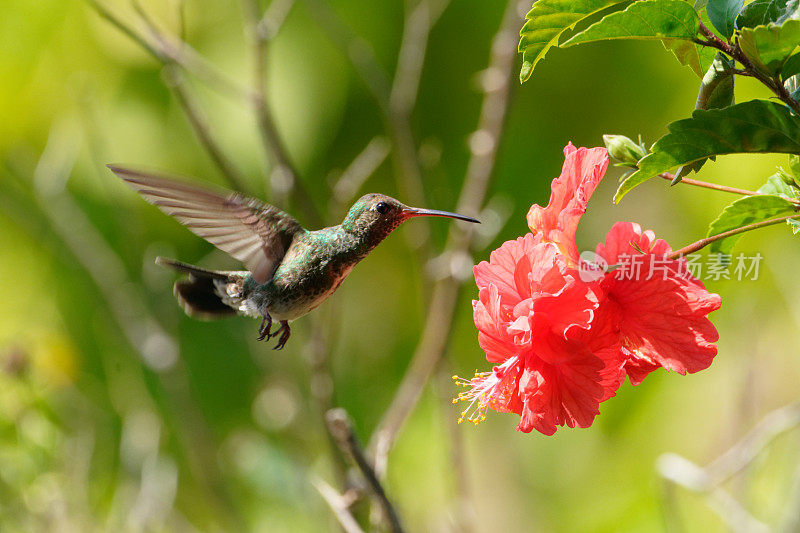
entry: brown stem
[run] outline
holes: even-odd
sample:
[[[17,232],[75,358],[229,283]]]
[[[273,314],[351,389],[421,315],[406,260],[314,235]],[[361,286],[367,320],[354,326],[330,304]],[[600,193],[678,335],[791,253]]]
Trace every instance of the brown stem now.
[[[731,193],[747,196],[769,196],[769,194],[722,185],[686,178],[682,178],[680,183]],[[660,177],[671,182],[674,178],[674,174],[668,173],[664,173],[657,175]],[[800,200],[794,199],[787,199],[795,203],[800,203]]]
[[[753,230],[777,224],[791,219],[800,218],[800,214],[794,214],[747,225],[699,240],[683,248],[672,252],[668,257],[670,259],[676,259],[695,252],[719,240]]]
[[[403,530],[396,512],[380,482],[372,466],[366,457],[354,433],[350,419],[346,411],[342,408],[330,409],[326,414],[326,419],[330,431],[343,453],[351,458],[361,472],[377,499],[383,511],[391,531],[395,533],[401,533]]]
[[[736,60],[744,66],[744,70],[757,79],[774,93],[796,113],[800,113],[800,102],[794,99],[779,80],[778,81],[766,75],[757,69],[749,58],[741,49],[737,43],[733,45],[727,43],[718,37],[706,26],[701,21],[700,26],[700,30],[708,40],[707,45],[720,50]]]
[[[147,27],[155,42],[150,41],[116,16],[103,6],[94,0],[87,0],[101,16],[135,41],[164,65],[164,78],[167,86],[172,90],[188,121],[199,141],[230,186],[243,192],[247,189],[244,179],[213,137],[211,130],[200,108],[185,89],[185,83],[177,69],[178,64],[188,71],[178,58],[183,56],[171,50],[166,39],[138,2],[134,2],[133,6]],[[183,22],[181,22],[181,31],[183,32]],[[186,45],[180,40],[181,46]]]

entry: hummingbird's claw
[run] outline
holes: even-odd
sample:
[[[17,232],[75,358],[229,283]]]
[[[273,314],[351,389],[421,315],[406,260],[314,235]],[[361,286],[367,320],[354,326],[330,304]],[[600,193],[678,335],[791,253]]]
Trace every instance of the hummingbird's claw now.
[[[259,334],[258,341],[262,341],[271,337],[270,331],[272,322],[271,316],[267,312],[263,317],[261,324],[259,328]]]
[[[272,335],[277,335],[280,331],[281,335],[277,344],[273,349],[276,350],[280,350],[284,347],[290,336],[291,332],[290,328],[287,321],[281,321],[281,327]]]

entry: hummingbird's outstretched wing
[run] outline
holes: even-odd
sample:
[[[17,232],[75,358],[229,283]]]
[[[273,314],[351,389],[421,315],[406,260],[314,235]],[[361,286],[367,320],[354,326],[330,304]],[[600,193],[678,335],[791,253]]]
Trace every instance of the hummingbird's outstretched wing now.
[[[236,192],[220,193],[190,184],[108,164],[110,169],[140,193],[146,200],[177,219],[193,232],[242,262],[252,274],[256,281],[263,283],[271,279],[296,233],[305,231],[295,219],[277,208]]]

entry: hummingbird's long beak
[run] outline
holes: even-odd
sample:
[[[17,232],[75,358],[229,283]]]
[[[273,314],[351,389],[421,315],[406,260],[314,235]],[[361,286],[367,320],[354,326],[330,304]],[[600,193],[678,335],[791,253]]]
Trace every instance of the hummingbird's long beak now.
[[[475,223],[480,223],[480,221],[472,217],[467,216],[455,213],[438,210],[407,207],[403,209],[403,213],[407,219],[408,218],[424,216],[445,217],[457,219]]]

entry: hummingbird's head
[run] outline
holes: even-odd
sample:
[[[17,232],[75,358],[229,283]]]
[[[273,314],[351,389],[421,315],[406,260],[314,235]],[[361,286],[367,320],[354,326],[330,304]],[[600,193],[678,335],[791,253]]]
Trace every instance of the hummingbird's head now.
[[[442,211],[409,207],[395,199],[385,195],[374,193],[363,195],[351,208],[341,226],[346,230],[359,235],[373,246],[377,244],[403,222],[410,218],[422,216],[433,216],[454,218],[475,223],[480,223],[477,219],[454,213]]]

